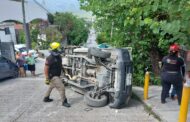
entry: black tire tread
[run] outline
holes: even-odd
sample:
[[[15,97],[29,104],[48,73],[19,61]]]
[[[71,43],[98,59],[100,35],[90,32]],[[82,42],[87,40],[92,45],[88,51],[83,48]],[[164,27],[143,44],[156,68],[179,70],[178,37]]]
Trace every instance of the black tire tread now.
[[[103,95],[102,94],[101,99],[94,99],[90,97],[90,95],[91,91],[87,92],[84,96],[84,100],[86,104],[92,107],[102,107],[106,105],[107,105],[108,97],[105,95]]]

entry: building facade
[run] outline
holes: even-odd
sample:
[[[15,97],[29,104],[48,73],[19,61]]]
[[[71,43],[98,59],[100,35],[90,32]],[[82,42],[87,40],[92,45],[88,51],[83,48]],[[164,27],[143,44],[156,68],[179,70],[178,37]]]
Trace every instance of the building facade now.
[[[15,55],[14,48],[14,44],[16,44],[16,36],[15,32],[14,23],[1,23],[0,26],[0,55],[5,57],[13,61],[15,61]]]

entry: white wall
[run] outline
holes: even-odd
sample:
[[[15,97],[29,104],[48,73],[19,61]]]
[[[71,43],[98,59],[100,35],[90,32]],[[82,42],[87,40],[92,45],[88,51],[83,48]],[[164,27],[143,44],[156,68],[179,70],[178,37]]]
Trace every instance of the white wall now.
[[[1,55],[13,61],[15,61],[15,55],[14,48],[14,44],[16,44],[16,36],[15,32],[14,23],[1,23],[0,26],[0,42],[1,40],[0,47],[0,53],[1,51],[0,55]],[[4,28],[5,30],[5,28],[9,28],[10,34],[5,34]]]
[[[4,24],[0,24],[0,29],[5,29],[3,28],[9,27],[10,32],[11,33],[6,35],[5,32],[5,31],[0,30],[0,38],[1,42],[14,42],[12,43],[16,44],[16,36],[15,31],[14,24],[10,23],[2,23]]]

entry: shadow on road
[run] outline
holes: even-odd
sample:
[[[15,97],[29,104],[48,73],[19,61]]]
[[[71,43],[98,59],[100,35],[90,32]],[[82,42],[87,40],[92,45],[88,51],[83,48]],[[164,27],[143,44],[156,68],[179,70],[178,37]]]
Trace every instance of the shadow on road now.
[[[131,99],[128,104],[125,108],[129,108],[133,107],[142,106],[142,104],[140,100],[133,94],[132,95]]]
[[[70,98],[69,101],[71,105],[76,104],[77,104],[82,101],[83,101],[83,96],[81,95],[82,96]]]
[[[9,79],[14,79],[16,78],[9,77],[8,78],[0,79],[0,83],[7,81],[11,80]]]

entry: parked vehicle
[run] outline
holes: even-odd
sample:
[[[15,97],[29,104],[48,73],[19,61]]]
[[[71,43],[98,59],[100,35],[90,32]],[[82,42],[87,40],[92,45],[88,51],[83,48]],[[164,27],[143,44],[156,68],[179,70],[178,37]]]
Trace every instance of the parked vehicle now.
[[[101,107],[107,105],[109,102],[111,108],[120,108],[124,105],[128,103],[132,94],[132,68],[133,70],[131,55],[131,48],[121,48],[123,49],[107,48],[101,49],[92,47],[90,48],[79,48],[72,47],[70,48],[65,48],[65,56],[63,59],[63,64],[64,74],[63,72],[64,77],[64,81],[67,83],[77,92],[84,94],[84,100],[87,105],[95,107]]]
[[[18,69],[17,65],[10,60],[4,57],[0,56],[0,79],[2,79],[10,77],[18,77],[19,73],[18,74]]]
[[[36,59],[38,56],[38,55],[36,51],[34,50],[32,50],[30,49],[27,54],[27,49],[25,45],[26,44],[16,44],[15,46],[14,44],[15,50],[15,51],[20,52],[22,52],[20,53],[24,56],[27,56],[28,53],[32,53],[32,54]]]

